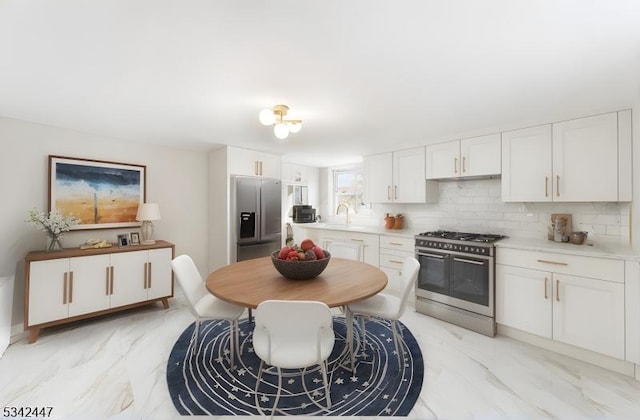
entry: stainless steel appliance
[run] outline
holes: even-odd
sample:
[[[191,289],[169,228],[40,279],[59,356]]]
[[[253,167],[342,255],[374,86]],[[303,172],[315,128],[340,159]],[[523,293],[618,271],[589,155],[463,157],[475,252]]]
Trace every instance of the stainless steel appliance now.
[[[310,205],[293,205],[293,216],[292,218],[294,223],[311,223],[316,221],[316,210]]]
[[[274,251],[279,249],[281,245],[282,226],[281,221],[281,199],[282,193],[280,181],[275,179],[244,177],[237,176],[232,178],[232,216],[234,221],[233,226],[236,242],[236,262],[270,255]]]
[[[496,331],[495,318],[495,263],[494,259],[495,249],[494,242],[505,237],[500,235],[442,231],[425,232],[415,236],[415,249],[416,257],[420,263],[420,270],[416,287],[416,310],[420,312],[489,336],[494,336]]]

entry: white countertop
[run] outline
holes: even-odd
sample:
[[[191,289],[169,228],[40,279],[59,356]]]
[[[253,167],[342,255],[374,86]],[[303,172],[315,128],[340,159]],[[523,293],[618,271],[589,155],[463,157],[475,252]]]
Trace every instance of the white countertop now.
[[[510,248],[537,251],[550,252],[594,257],[611,258],[635,261],[640,260],[640,253],[631,249],[631,247],[619,244],[607,243],[601,243],[597,241],[593,244],[589,239],[585,244],[579,245],[568,243],[561,243],[548,240],[544,240],[517,238],[507,238],[496,242],[496,248]]]
[[[382,226],[370,226],[352,225],[328,223],[295,223],[291,225],[300,228],[340,231],[347,232],[371,234],[393,236],[409,238],[412,238],[420,232],[419,230],[407,229],[386,229]]]

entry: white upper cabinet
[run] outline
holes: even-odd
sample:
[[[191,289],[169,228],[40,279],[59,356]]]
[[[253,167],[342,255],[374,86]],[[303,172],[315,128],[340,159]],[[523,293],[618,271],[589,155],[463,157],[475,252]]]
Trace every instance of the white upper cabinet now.
[[[364,163],[368,201],[375,203],[423,203],[434,200],[437,195],[437,190],[425,180],[425,147],[420,147],[364,157]]]
[[[502,133],[502,176],[501,181],[503,201],[520,201],[524,202],[551,201],[551,168],[552,135],[551,124],[512,131]]]
[[[460,140],[461,170],[462,176],[467,177],[471,177],[497,175],[501,174],[501,138],[500,133],[487,135],[478,137],[464,139]]]
[[[392,196],[393,180],[393,153],[385,153],[376,155],[368,156],[364,158],[365,177],[367,195],[370,202],[377,203],[388,203],[393,202]]]
[[[451,142],[443,143],[426,146],[426,179],[435,179],[460,177],[460,141],[453,141]]]
[[[258,176],[280,179],[281,173],[281,161],[280,156],[252,150],[233,147],[228,146],[227,155],[228,174],[233,175]]]
[[[631,115],[629,110],[616,113],[605,114],[519,130],[502,133],[502,201],[610,202],[631,200]]]
[[[393,201],[403,203],[423,203],[427,201],[426,192],[424,147],[421,147],[393,152]]]
[[[438,179],[500,175],[501,171],[501,138],[499,133],[426,146],[426,179]]]
[[[309,168],[306,166],[283,162],[281,165],[281,170],[282,172],[281,179],[283,183],[299,185],[307,185],[309,176]]]

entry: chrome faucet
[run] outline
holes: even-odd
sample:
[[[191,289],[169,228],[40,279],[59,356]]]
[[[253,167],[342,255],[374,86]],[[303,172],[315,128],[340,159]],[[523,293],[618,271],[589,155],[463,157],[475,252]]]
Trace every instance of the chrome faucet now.
[[[344,208],[346,211],[346,223],[347,225],[350,224],[351,220],[349,214],[349,205],[343,202],[337,206],[336,215],[339,214],[340,208]]]

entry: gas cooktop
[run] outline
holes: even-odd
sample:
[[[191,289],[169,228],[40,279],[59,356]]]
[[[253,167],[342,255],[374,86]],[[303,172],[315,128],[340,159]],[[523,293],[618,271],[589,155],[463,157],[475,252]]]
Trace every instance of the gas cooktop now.
[[[438,230],[436,231],[432,231],[420,233],[415,237],[422,239],[428,238],[435,239],[440,239],[454,241],[488,243],[492,243],[504,238],[504,235],[493,234],[473,233]]]

